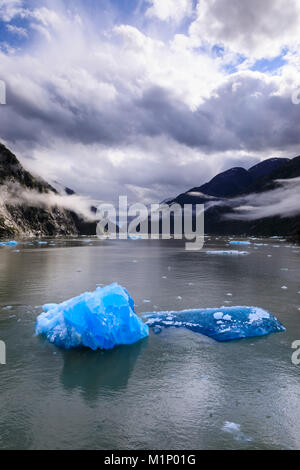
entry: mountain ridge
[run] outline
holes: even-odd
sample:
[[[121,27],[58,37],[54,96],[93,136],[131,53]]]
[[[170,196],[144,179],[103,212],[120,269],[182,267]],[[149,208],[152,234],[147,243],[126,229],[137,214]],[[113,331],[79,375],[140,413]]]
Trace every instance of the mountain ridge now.
[[[242,167],[234,167],[218,174],[209,181],[198,187],[194,187],[186,192],[181,194],[173,199],[172,202],[177,202],[182,205],[183,204],[199,203],[195,196],[190,197],[190,193],[201,193],[204,195],[220,198],[229,197],[233,197],[244,192],[261,178],[263,178],[282,167],[291,160],[287,158],[270,158],[255,165],[247,170]]]
[[[20,189],[27,191],[35,191],[41,194],[58,194],[56,190],[48,183],[35,177],[24,168],[14,154],[2,144],[0,142],[0,188],[1,192],[0,196],[0,237],[40,237],[62,235],[78,235],[79,231],[72,215],[69,211],[56,207],[38,207],[34,205],[17,203],[11,202],[11,196],[18,195]]]
[[[211,203],[212,197],[216,205],[206,210],[205,215],[205,232],[214,235],[255,235],[267,236],[276,235],[289,236],[298,241],[300,240],[300,216],[286,217],[281,217],[277,216],[248,221],[240,220],[229,220],[228,216],[233,212],[230,202],[231,199],[252,194],[253,195],[276,189],[280,186],[278,180],[291,179],[300,177],[300,156],[289,159],[272,159],[266,160],[248,170],[240,171],[240,168],[234,168],[217,175],[209,182],[197,188],[193,188],[170,201],[169,204],[178,203],[182,206],[185,204],[206,204]],[[231,191],[228,188],[233,179],[252,171],[259,176],[249,179],[250,183],[249,186],[245,177],[242,181],[231,186]],[[220,185],[223,181],[223,193],[220,189]],[[219,186],[216,193],[216,180]]]

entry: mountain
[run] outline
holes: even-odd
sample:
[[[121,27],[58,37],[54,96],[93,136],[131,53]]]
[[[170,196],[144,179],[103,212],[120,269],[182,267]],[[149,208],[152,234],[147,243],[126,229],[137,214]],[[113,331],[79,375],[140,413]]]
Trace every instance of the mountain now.
[[[262,162],[247,170],[240,168],[235,168],[226,171],[216,176],[209,182],[199,187],[194,188],[176,197],[168,204],[178,203],[182,206],[185,204],[206,204],[207,209],[205,215],[205,232],[209,234],[256,235],[266,236],[277,235],[290,236],[297,240],[300,239],[300,216],[288,217],[280,217],[278,216],[248,221],[236,220],[228,219],[227,216],[234,211],[230,202],[232,198],[269,191],[279,187],[278,179],[289,179],[300,177],[300,156],[293,159],[281,158],[283,159],[269,159]],[[212,202],[216,202],[216,205],[208,206]]]
[[[239,167],[235,167],[224,172],[214,177],[210,182],[203,185],[197,188],[193,188],[190,192],[199,192],[210,196],[219,197],[228,197],[233,193],[237,193],[242,191],[248,187],[253,181],[253,178],[249,172],[243,168]]]
[[[249,169],[248,171],[253,178],[256,179],[263,177],[278,169],[284,165],[282,164],[284,164],[290,161],[290,159],[286,158],[271,158],[259,163]]]
[[[4,145],[0,144],[0,237],[39,236],[76,235],[79,231],[74,218],[71,213],[63,209],[55,207],[37,207],[32,203],[22,204],[20,201],[16,202],[20,196],[20,189],[27,195],[33,190],[43,195],[59,194],[51,185],[33,176],[27,171],[22,166],[14,154],[5,147]]]
[[[207,202],[210,199],[205,196],[220,198],[229,197],[233,197],[244,192],[262,178],[281,168],[291,160],[284,158],[270,158],[252,167],[248,170],[241,167],[235,167],[219,174],[210,181],[199,187],[194,187],[185,193],[181,194],[171,201],[182,205],[186,204],[201,203]],[[204,202],[200,202],[199,197],[202,201]]]

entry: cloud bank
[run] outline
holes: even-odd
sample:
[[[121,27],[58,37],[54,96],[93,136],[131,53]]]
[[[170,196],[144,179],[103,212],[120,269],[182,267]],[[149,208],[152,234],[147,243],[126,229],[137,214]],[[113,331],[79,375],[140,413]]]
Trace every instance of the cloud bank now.
[[[219,172],[234,166],[249,167],[264,158],[298,155],[300,141],[300,107],[292,103],[291,92],[298,87],[300,62],[298,46],[299,16],[299,2],[292,0],[255,1],[246,3],[235,0],[191,0],[141,1],[136,3],[137,13],[125,18],[112,7],[110,2],[100,0],[92,9],[89,3],[78,0],[71,3],[61,0],[39,1],[4,0],[0,8],[0,16],[8,33],[0,44],[0,78],[7,83],[7,105],[0,108],[0,139],[17,152],[26,167],[49,181],[57,180],[79,192],[97,199],[115,200],[119,195],[128,195],[130,200],[148,202],[161,200],[202,184]]]
[[[23,207],[35,207],[45,209],[49,209],[55,207],[75,212],[77,214],[87,221],[96,221],[96,215],[91,210],[91,206],[97,206],[97,202],[85,197],[77,195],[64,195],[52,193],[41,193],[35,190],[24,189],[19,183],[9,183],[8,184],[0,186],[0,203],[3,205],[11,205],[15,206],[19,205]]]
[[[255,220],[265,218],[278,216],[282,218],[287,218],[300,215],[300,177],[287,180],[280,180],[276,181],[281,185],[279,187],[273,190],[260,193],[251,194],[245,197],[237,198],[230,201],[236,212],[232,214],[229,214],[226,218],[238,220]]]

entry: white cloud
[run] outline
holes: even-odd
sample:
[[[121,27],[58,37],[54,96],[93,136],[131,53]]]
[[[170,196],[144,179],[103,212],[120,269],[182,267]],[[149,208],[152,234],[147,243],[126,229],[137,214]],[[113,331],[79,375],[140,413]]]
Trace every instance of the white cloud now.
[[[173,21],[179,23],[185,18],[191,15],[193,7],[193,0],[147,0],[151,5],[146,12],[147,16],[157,18],[162,21]]]
[[[220,64],[205,54],[195,54],[191,49],[181,42],[179,37],[177,36],[168,44],[145,35],[136,28],[128,25],[122,25],[115,28],[114,32],[121,40],[122,59],[119,64],[120,71],[123,68],[123,60],[127,66],[126,78],[130,85],[138,85],[139,91],[155,85],[170,91],[184,103],[188,105],[191,109],[195,109],[204,99],[209,97],[213,89],[219,85],[223,79],[223,75],[220,70]]]
[[[1,0],[0,9],[0,18],[4,21],[8,22],[22,11],[23,4],[23,0]]]
[[[220,45],[230,49],[236,53],[243,54],[247,57],[264,58],[277,57],[285,47],[295,48],[300,42],[299,38],[300,20],[300,0],[253,0],[249,1],[233,0],[199,0],[197,8],[197,19],[190,25],[190,35],[192,42],[196,44],[206,41],[213,45]]]
[[[9,24],[8,23],[6,27],[7,29],[7,30],[13,34],[14,34],[21,37],[27,37],[28,35],[28,33],[26,29],[21,27],[19,27]]]
[[[250,194],[249,196],[233,199],[232,202],[235,207],[235,213],[228,216],[227,218],[242,220],[256,220],[269,217],[279,216],[282,218],[289,218],[300,214],[300,207],[299,203],[300,197],[300,177],[287,180],[279,180],[280,186],[273,190],[260,193]]]
[[[88,221],[96,220],[96,218],[91,211],[92,206],[97,207],[100,201],[96,201],[89,198],[74,194],[75,195],[58,194],[53,192],[41,193],[36,190],[30,190],[26,189],[16,182],[11,182],[0,186],[0,205],[19,205],[32,207],[47,208],[55,207],[62,208],[75,212]]]

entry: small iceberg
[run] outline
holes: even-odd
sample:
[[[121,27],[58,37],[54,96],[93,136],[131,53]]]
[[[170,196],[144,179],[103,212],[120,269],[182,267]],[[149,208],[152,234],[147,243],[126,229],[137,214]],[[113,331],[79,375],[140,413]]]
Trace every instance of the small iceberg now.
[[[163,327],[167,328],[172,327],[179,328],[183,327],[222,342],[244,338],[262,336],[275,332],[280,332],[285,331],[284,326],[270,313],[258,307],[237,306],[235,307],[222,307],[218,309],[213,309],[185,310],[177,312],[169,312],[149,313],[144,315],[147,325],[152,328]]]
[[[0,246],[11,246],[13,247],[18,245],[18,242],[14,241],[9,241],[7,242],[2,242],[1,241]]]
[[[231,241],[230,240],[229,245],[251,245],[251,242],[247,241]]]
[[[133,235],[129,235],[129,237],[128,238],[132,240],[142,240],[142,237],[141,236]]]
[[[247,442],[251,442],[252,438],[248,436],[247,436],[241,431],[241,427],[240,425],[233,422],[226,421],[222,427],[222,431],[232,435],[233,436],[235,440],[240,441]]]
[[[115,283],[103,288],[98,288],[93,292],[86,292],[79,296],[66,301],[60,304],[47,304],[43,306],[44,313],[38,316],[36,326],[36,335],[44,335],[52,343],[59,347],[66,349],[81,347],[87,347],[93,350],[102,349],[111,349],[118,345],[132,344],[148,336],[149,332],[148,326],[137,316],[134,310],[134,302],[125,288]]]
[[[212,250],[210,251],[206,251],[205,253],[209,255],[222,255],[226,256],[226,255],[230,256],[247,255],[250,253],[246,251],[232,250]]]

